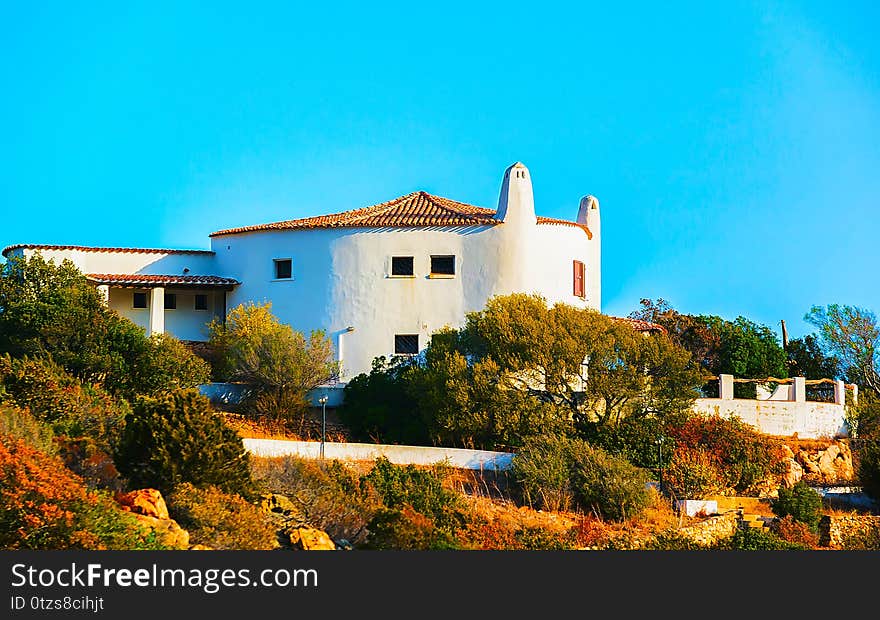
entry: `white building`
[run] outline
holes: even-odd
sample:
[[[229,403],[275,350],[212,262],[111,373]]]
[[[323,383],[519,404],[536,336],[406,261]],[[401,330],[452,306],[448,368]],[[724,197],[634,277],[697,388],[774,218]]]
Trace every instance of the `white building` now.
[[[431,334],[442,326],[461,326],[467,312],[481,310],[491,296],[516,292],[538,293],[552,302],[564,302],[581,307],[600,308],[600,216],[598,200],[590,196],[582,198],[573,221],[536,216],[529,170],[518,162],[505,170],[497,209],[482,208],[418,191],[377,205],[334,214],[218,231],[211,235],[211,250],[165,250],[44,245],[13,245],[3,251],[4,256],[40,254],[50,260],[70,259],[102,291],[110,306],[151,333],[168,332],[184,340],[204,341],[208,336],[206,325],[214,316],[223,317],[227,309],[245,302],[271,302],[275,315],[299,331],[322,329],[332,338],[342,369],[341,381],[370,369],[374,357],[416,353],[425,347]]]

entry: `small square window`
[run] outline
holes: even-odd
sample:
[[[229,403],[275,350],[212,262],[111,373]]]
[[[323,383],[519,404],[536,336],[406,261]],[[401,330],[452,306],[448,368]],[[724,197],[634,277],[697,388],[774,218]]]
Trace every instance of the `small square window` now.
[[[418,334],[413,335],[395,335],[395,349],[394,351],[396,355],[416,355],[419,351]]]
[[[132,307],[135,309],[147,309],[147,293],[143,292],[133,292]]]
[[[292,259],[274,259],[275,275],[275,279],[292,279]]]
[[[455,255],[431,255],[431,275],[455,275]]]
[[[205,294],[196,294],[194,297],[194,309],[198,311],[206,311],[208,306],[207,295]]]
[[[164,308],[167,310],[173,310],[177,308],[177,295],[173,293],[168,293],[166,292],[164,296]]]
[[[392,259],[392,264],[391,275],[396,276],[410,276],[414,275],[414,258],[411,256],[394,256]]]

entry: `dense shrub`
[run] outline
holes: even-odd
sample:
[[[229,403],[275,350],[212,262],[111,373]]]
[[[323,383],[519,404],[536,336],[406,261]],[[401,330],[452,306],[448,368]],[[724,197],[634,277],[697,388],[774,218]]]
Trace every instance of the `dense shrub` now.
[[[116,491],[121,491],[125,485],[111,455],[107,452],[93,440],[87,437],[73,439],[67,438],[61,438],[57,440],[58,448],[58,454],[69,469],[81,477],[89,488],[98,488]]]
[[[770,551],[793,550],[807,550],[804,545],[785,541],[772,533],[765,531],[761,528],[742,527],[737,530],[734,535],[717,543],[714,548],[721,550],[744,551]]]
[[[383,509],[379,510],[369,524],[368,528],[370,533],[365,547],[373,549],[422,550],[437,550],[458,548],[455,538],[446,530],[436,527],[434,521],[429,517],[417,511],[409,505],[404,505],[399,509]]]
[[[801,481],[800,481],[790,488],[780,487],[778,491],[778,497],[770,501],[773,513],[780,517],[791,516],[794,520],[805,524],[813,531],[817,530],[822,508],[822,499],[820,494]]]
[[[669,463],[663,474],[663,490],[675,498],[682,499],[701,499],[721,491],[725,488],[725,479],[716,459],[710,453],[698,448],[694,449],[681,447],[675,450]]]
[[[818,534],[814,531],[805,523],[798,521],[790,514],[774,521],[771,526],[771,532],[786,542],[807,546],[805,547],[814,548],[818,546],[819,538]]]
[[[772,441],[738,419],[725,419],[715,416],[706,417],[694,416],[679,424],[672,424],[666,429],[679,450],[703,450],[718,466],[723,476],[723,486],[741,494],[747,493],[779,472],[783,460],[778,447]]]
[[[439,527],[450,527],[457,521],[457,509],[461,506],[459,494],[443,487],[441,478],[432,471],[420,469],[413,465],[400,466],[392,464],[387,458],[380,457],[370,472],[361,478],[361,488],[373,488],[387,508],[402,509],[407,506],[428,517]]]
[[[170,514],[181,526],[189,531],[191,544],[200,544],[216,549],[247,550],[263,550],[276,548],[278,544],[276,533],[277,527],[269,515],[262,509],[250,503],[238,495],[226,493],[214,486],[199,488],[187,482],[177,486],[167,499]]]
[[[567,511],[574,506],[575,494],[571,472],[575,451],[589,449],[588,443],[558,435],[532,438],[526,442],[522,450],[514,457],[512,474],[526,502],[530,505],[553,511]]]
[[[84,384],[53,362],[46,359],[13,358],[0,355],[0,382],[5,390],[0,396],[19,407],[28,409],[34,417],[50,426],[56,435],[70,437],[89,437],[106,451],[118,442],[129,407],[124,400],[113,397],[98,386]]]
[[[646,417],[625,419],[616,425],[608,426],[592,424],[578,424],[579,436],[591,444],[617,456],[621,456],[637,466],[657,470],[660,466],[667,467],[672,453],[675,447],[674,441],[667,434],[666,429],[668,425],[675,423],[682,416],[670,416],[664,420],[654,417]],[[658,446],[659,438],[663,438],[663,446]]]
[[[873,438],[869,439],[864,439],[858,442],[857,455],[857,478],[865,493],[869,495],[876,500],[880,500],[880,439]]]
[[[252,489],[249,467],[249,456],[236,432],[227,426],[220,415],[211,410],[208,401],[194,390],[179,390],[153,398],[143,397],[138,400],[126,420],[125,432],[116,455],[116,463],[120,470],[137,487],[155,487],[166,494],[179,484],[189,482],[199,486],[213,484],[226,491],[248,494]]]
[[[334,359],[332,343],[323,331],[313,331],[307,336],[280,322],[271,312],[271,303],[258,304],[248,303],[230,310],[224,321],[213,321],[210,326],[212,347],[216,354],[219,372],[229,380],[245,383],[254,387],[245,404],[257,415],[285,421],[300,435],[304,434],[306,417],[310,404],[306,397],[308,391],[338,375],[338,364]]]
[[[356,440],[419,445],[430,445],[431,441],[428,426],[422,418],[408,372],[412,372],[412,365],[408,358],[397,358],[389,363],[383,356],[373,361],[371,372],[360,374],[349,380],[344,389],[344,405],[338,409],[341,419],[349,429]]]
[[[647,477],[645,472],[622,458],[614,456],[581,440],[558,436],[547,436],[529,440],[513,460],[513,473],[526,502],[550,510],[563,510],[574,507],[614,520],[620,520],[637,515],[649,504],[649,496],[646,490]]]
[[[327,532],[333,540],[345,539],[355,545],[364,544],[367,534],[367,525],[382,502],[372,490],[362,490],[357,476],[338,461],[327,462],[308,460],[293,456],[273,458],[254,458],[252,465],[255,481],[263,490],[283,495],[290,499],[303,522]]]
[[[0,404],[0,435],[24,441],[29,446],[49,455],[55,454],[57,450],[54,440],[54,435],[48,426],[41,423],[32,416],[29,411],[9,405]]]
[[[57,265],[36,256],[28,259],[12,256],[0,270],[0,353],[8,353],[15,357],[51,357],[68,372],[87,384],[100,384],[112,394],[128,397],[181,387],[193,387],[208,380],[210,370],[207,364],[195,356],[170,335],[148,337],[142,328],[107,307],[96,290],[69,260]]]
[[[60,459],[44,454],[18,439],[0,434],[0,549],[161,549],[153,534],[145,534],[135,519],[121,512],[108,495],[88,491],[80,478],[65,468]]]

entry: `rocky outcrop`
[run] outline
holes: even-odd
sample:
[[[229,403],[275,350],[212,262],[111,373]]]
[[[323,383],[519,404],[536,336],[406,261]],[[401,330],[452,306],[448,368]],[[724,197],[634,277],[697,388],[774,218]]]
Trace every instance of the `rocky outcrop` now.
[[[788,488],[792,487],[803,478],[804,470],[800,463],[795,458],[786,458],[783,462],[782,485]]]
[[[297,527],[291,529],[288,533],[291,546],[295,549],[304,550],[335,550],[336,546],[327,533],[314,528],[304,527]]]
[[[115,498],[122,508],[122,510],[156,518],[157,519],[169,519],[169,513],[164,499],[158,490],[149,488],[132,491],[127,493],[117,493]]]
[[[131,514],[146,531],[154,533],[158,541],[164,546],[176,549],[189,549],[189,533],[170,518],[166,504],[160,492],[155,489],[141,489],[125,493],[116,493],[115,498],[122,510]]]
[[[822,484],[849,483],[855,478],[852,452],[848,440],[841,439],[831,442],[825,449],[799,449],[793,460],[802,468],[802,478],[810,482]]]

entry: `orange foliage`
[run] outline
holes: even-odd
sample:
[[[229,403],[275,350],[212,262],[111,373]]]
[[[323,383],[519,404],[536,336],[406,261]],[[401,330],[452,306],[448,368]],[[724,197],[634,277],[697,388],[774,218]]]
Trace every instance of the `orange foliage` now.
[[[64,548],[94,548],[97,542],[94,535],[76,528],[76,514],[81,506],[96,503],[97,498],[88,493],[81,479],[65,468],[60,459],[45,454],[29,446],[21,440],[4,437],[0,439],[0,547],[5,549]]]

